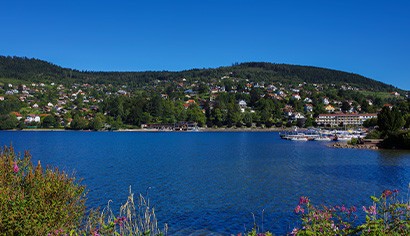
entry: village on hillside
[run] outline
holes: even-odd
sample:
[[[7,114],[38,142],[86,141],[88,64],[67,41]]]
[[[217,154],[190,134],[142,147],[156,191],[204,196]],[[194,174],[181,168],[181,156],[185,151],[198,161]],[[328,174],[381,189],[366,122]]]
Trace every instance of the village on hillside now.
[[[212,128],[229,127],[260,127],[264,128],[297,126],[302,127],[353,127],[362,126],[365,121],[376,117],[382,107],[407,106],[409,94],[401,94],[396,91],[384,92],[368,92],[347,83],[342,84],[290,83],[286,84],[278,82],[267,83],[238,78],[228,74],[222,77],[206,81],[202,79],[156,80],[139,87],[125,85],[101,84],[58,84],[50,81],[26,83],[3,83],[0,87],[1,129],[50,128],[109,130],[125,128],[166,129],[184,129],[195,126]]]

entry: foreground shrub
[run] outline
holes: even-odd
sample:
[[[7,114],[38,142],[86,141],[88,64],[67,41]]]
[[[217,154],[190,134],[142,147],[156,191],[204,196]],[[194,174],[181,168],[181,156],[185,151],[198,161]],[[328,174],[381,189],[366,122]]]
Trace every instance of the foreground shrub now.
[[[366,223],[365,223],[357,228],[357,231],[361,232],[364,235],[410,235],[410,206],[409,202],[401,202],[397,199],[398,191],[396,190],[385,190],[378,198],[374,196],[371,197],[373,204],[368,207],[363,206],[363,210],[366,214]]]
[[[60,231],[68,231],[77,229],[80,225],[85,212],[85,198],[84,187],[78,184],[76,180],[65,173],[56,169],[46,168],[44,171],[39,162],[37,166],[32,165],[30,153],[26,152],[23,158],[15,154],[13,148],[4,147],[0,151],[0,235],[46,235],[51,232]]]
[[[356,207],[335,206],[329,207],[326,206],[316,207],[310,203],[310,200],[306,197],[301,197],[299,203],[294,211],[297,214],[301,214],[302,225],[302,229],[295,228],[291,233],[291,235],[346,235],[352,233],[352,226],[353,222],[357,219],[356,211]]]
[[[312,205],[307,197],[301,197],[299,204],[295,209],[295,213],[301,215],[302,226],[299,228],[294,228],[290,235],[410,235],[410,203],[397,200],[398,190],[385,190],[379,198],[372,196],[373,205],[367,207],[363,205],[362,209],[366,215],[366,220],[364,224],[358,226],[354,226],[357,219],[356,210],[354,206],[348,208],[344,206],[327,207],[323,206],[319,208]]]

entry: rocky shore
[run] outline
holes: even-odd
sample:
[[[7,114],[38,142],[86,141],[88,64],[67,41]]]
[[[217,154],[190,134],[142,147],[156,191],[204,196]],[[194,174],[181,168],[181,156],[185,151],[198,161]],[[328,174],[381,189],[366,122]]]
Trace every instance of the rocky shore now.
[[[374,144],[356,144],[354,145],[343,142],[335,142],[337,143],[332,143],[328,145],[329,147],[338,148],[344,148],[361,149],[366,149],[377,150],[380,148]]]

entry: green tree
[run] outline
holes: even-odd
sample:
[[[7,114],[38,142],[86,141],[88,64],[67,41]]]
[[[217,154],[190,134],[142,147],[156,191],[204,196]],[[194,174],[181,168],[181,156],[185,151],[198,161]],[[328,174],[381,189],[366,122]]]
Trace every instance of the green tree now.
[[[16,128],[18,121],[15,115],[11,114],[6,114],[8,115],[0,115],[0,130],[7,130]]]
[[[404,126],[405,122],[405,121],[401,113],[398,109],[394,107],[391,109],[388,107],[383,107],[377,118],[378,122],[379,129],[384,133],[386,134],[391,133],[397,131]]]
[[[252,127],[253,117],[253,116],[251,112],[245,112],[244,114],[243,121],[244,121],[246,126],[248,127]]]
[[[53,115],[49,115],[45,117],[44,118],[42,121],[42,127],[47,128],[53,127],[57,127],[58,125],[58,124],[55,117]]]
[[[363,122],[363,126],[367,128],[376,126],[378,123],[377,118],[370,118],[372,119],[368,119]]]
[[[82,117],[78,116],[80,115],[75,115],[73,120],[71,121],[70,128],[76,130],[82,130],[87,128],[88,126],[88,124],[87,120]]]
[[[104,126],[105,118],[103,114],[101,113],[97,113],[94,118],[90,123],[90,125],[89,123],[90,129],[97,131],[102,129]]]
[[[351,108],[351,104],[350,106],[349,102],[345,101],[343,102],[342,103],[341,110],[345,112],[349,111]]]
[[[194,122],[198,123],[199,126],[203,126],[205,123],[205,119],[206,121],[205,115],[199,107],[198,105],[194,104],[193,104],[189,106],[187,110],[187,121]]]

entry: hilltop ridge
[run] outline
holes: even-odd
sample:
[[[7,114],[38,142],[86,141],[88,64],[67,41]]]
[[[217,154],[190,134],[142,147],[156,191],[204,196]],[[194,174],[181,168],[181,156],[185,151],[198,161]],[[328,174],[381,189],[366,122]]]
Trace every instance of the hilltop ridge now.
[[[0,56],[0,78],[15,79],[21,80],[27,82],[45,80],[50,80],[61,83],[111,83],[115,84],[128,83],[138,86],[157,80],[176,80],[182,78],[189,80],[208,80],[218,78],[229,75],[243,79],[250,79],[257,82],[279,82],[288,84],[305,82],[312,83],[321,83],[341,85],[345,83],[359,88],[363,90],[388,92],[387,91],[399,90],[395,87],[357,74],[336,70],[317,67],[285,64],[279,64],[264,62],[252,62],[236,63],[231,66],[225,66],[214,68],[192,69],[174,72],[168,71],[119,72],[86,71],[82,71],[66,68],[41,60],[32,58],[20,57]]]

